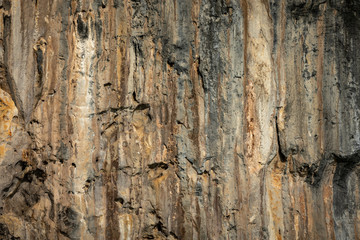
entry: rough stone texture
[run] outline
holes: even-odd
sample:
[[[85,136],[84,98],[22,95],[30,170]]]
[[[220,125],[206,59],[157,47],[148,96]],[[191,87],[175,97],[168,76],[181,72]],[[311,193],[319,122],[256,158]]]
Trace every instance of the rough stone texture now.
[[[137,0],[0,0],[0,239],[287,239],[360,239],[360,1],[354,0]]]

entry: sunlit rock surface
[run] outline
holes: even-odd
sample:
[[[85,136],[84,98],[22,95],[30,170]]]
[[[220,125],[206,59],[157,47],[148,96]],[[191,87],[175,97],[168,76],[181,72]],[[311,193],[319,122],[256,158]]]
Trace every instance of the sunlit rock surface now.
[[[0,0],[0,239],[276,239],[360,239],[360,2],[356,0],[151,0]]]

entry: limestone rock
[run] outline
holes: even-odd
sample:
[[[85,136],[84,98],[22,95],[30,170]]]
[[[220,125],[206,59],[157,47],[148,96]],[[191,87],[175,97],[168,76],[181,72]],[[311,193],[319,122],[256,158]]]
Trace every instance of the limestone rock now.
[[[0,239],[328,239],[360,239],[360,2],[355,0],[176,0],[172,1],[118,0],[1,0],[0,8]]]

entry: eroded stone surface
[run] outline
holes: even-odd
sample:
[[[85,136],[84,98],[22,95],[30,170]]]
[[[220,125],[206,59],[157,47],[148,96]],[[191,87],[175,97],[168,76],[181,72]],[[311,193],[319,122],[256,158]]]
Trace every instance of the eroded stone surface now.
[[[0,239],[301,239],[360,239],[359,153],[360,149],[360,69],[360,34],[360,4],[354,0],[278,0],[160,1],[92,0],[88,1],[2,0],[0,7]]]

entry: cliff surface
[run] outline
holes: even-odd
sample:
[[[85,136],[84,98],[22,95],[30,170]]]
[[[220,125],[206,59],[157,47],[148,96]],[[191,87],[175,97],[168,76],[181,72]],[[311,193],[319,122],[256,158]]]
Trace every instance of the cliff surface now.
[[[360,2],[355,0],[90,0],[0,0],[0,239],[278,239],[360,239]]]

